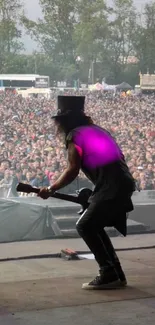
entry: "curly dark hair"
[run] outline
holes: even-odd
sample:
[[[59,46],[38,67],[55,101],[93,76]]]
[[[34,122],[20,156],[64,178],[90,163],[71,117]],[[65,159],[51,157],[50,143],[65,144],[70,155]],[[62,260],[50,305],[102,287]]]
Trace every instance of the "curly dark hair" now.
[[[60,115],[55,116],[54,119],[57,126],[58,124],[58,132],[63,133],[66,135],[74,129],[78,127],[83,126],[94,124],[92,118],[88,116],[82,111],[76,112],[78,111],[69,111],[65,113]]]

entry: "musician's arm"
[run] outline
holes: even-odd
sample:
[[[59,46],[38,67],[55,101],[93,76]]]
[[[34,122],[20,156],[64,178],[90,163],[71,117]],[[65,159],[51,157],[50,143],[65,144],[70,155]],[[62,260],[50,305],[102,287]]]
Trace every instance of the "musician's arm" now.
[[[78,176],[81,164],[81,159],[79,154],[76,148],[73,143],[70,143],[68,147],[68,166],[62,174],[54,184],[50,187],[51,189],[51,191],[56,191],[68,185],[69,184]]]

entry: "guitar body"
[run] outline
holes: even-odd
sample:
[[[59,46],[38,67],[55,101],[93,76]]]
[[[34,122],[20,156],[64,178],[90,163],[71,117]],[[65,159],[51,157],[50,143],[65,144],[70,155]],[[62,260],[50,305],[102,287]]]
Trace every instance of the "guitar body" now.
[[[88,200],[92,193],[92,190],[91,190],[87,188],[83,188],[78,191],[77,190],[77,195],[70,195],[57,192],[56,192],[50,196],[52,197],[63,200],[79,204],[82,206],[82,209],[77,213],[82,214],[87,209],[89,205]],[[22,183],[19,183],[16,188],[17,192],[31,193],[35,193],[38,194],[40,190],[39,188],[33,187],[31,185]]]
[[[92,194],[92,190],[91,190],[87,188],[83,188],[79,190],[78,193],[78,197],[79,203],[82,207],[82,209],[78,212],[81,216],[83,214],[86,209],[87,209],[89,205],[88,201],[90,197]]]

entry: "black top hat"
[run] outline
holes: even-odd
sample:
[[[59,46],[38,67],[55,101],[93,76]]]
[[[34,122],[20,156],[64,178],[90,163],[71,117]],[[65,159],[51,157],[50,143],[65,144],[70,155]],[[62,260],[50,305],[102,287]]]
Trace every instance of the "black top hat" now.
[[[85,96],[58,96],[58,110],[57,115],[52,117],[52,118],[56,118],[61,116],[65,116],[68,112],[68,114],[72,112],[84,112]]]

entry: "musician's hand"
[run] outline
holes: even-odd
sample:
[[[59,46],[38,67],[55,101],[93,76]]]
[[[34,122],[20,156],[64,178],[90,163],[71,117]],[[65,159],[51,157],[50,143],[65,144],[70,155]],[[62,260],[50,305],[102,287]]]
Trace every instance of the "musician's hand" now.
[[[48,187],[44,187],[42,188],[41,188],[37,196],[41,197],[43,199],[47,199],[51,196],[51,192]]]

